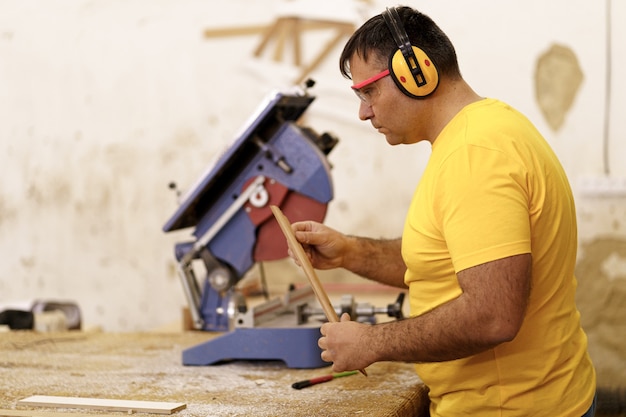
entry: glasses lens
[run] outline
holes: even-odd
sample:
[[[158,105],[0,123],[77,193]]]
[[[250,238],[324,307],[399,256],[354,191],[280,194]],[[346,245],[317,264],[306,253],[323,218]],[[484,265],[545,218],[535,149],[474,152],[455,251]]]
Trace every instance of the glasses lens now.
[[[379,80],[385,77],[390,74],[389,70],[387,69],[366,80],[362,82],[352,86],[352,88],[359,99],[368,105],[371,105],[372,100],[377,97],[381,93],[377,85],[376,85]]]
[[[376,83],[371,84],[366,86],[360,89],[355,89],[354,91],[358,98],[366,104],[371,104],[372,100],[376,98],[381,93]]]

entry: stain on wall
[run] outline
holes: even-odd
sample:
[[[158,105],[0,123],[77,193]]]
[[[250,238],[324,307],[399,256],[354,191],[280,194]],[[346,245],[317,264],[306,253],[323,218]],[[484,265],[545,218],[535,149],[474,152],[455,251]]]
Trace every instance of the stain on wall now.
[[[583,81],[583,73],[575,53],[568,46],[554,44],[539,57],[536,64],[535,81],[535,89],[536,99],[543,115],[551,128],[556,131],[562,126]]]
[[[576,273],[579,283],[577,302],[581,311],[581,320],[589,339],[589,349],[598,374],[598,385],[603,386],[623,386],[626,379],[626,351],[623,346],[626,341],[626,323],[624,319],[626,315],[626,241],[617,237],[598,237],[582,245],[582,255],[577,265]]]

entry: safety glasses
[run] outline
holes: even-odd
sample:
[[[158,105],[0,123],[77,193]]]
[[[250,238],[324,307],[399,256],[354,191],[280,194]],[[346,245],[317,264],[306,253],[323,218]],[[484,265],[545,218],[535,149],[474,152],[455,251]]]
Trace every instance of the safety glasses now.
[[[368,106],[372,104],[372,100],[376,98],[380,94],[380,90],[376,84],[376,82],[390,74],[389,68],[365,80],[360,83],[356,84],[351,87],[359,99]]]

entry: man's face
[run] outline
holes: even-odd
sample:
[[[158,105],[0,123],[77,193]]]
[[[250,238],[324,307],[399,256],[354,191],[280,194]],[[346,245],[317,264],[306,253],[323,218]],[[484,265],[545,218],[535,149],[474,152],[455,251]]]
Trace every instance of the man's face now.
[[[426,138],[423,134],[426,108],[420,100],[410,98],[402,93],[397,87],[389,75],[385,75],[378,60],[372,59],[367,62],[357,55],[350,58],[350,69],[354,87],[361,87],[356,91],[361,100],[359,111],[359,119],[368,120],[377,131],[385,135],[387,142],[392,145],[416,143]]]

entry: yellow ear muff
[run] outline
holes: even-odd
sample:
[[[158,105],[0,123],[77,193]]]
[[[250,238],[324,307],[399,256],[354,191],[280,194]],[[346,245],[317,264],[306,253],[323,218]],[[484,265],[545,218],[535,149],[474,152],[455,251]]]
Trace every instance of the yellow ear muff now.
[[[434,64],[423,50],[412,45],[413,52],[418,63],[411,62],[405,58],[400,48],[390,57],[389,67],[391,75],[397,86],[406,94],[411,97],[418,98],[424,97],[432,93],[438,85],[439,78],[437,70]],[[422,71],[414,75],[413,70],[419,65]]]

